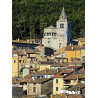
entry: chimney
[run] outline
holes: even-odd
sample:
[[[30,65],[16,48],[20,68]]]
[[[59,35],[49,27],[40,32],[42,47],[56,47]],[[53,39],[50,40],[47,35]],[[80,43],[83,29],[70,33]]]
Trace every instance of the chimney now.
[[[19,37],[18,39],[18,43],[20,41]]]
[[[30,42],[30,39],[27,39],[28,42]]]
[[[79,83],[79,76],[77,76],[77,83]]]
[[[73,45],[72,48],[73,50]]]
[[[42,44],[38,45],[41,46],[42,46]]]

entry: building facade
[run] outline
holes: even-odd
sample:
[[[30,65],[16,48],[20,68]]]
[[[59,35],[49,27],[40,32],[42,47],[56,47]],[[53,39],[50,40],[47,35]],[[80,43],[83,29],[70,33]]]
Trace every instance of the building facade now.
[[[56,23],[56,27],[50,26],[44,29],[44,38],[42,40],[42,44],[47,47],[49,47],[55,50],[59,49],[66,46],[68,44],[70,44],[71,40],[70,25],[70,24],[65,13],[64,8],[63,8],[59,19]]]

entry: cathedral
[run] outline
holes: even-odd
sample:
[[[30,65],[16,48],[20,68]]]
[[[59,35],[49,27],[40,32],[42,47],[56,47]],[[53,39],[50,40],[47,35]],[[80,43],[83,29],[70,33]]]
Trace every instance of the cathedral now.
[[[44,37],[42,39],[42,44],[47,47],[49,47],[55,50],[57,50],[61,48],[66,46],[67,45],[71,43],[71,29],[70,22],[68,20],[67,16],[65,12],[64,7],[63,8],[61,14],[58,21],[56,23],[56,27],[52,26],[51,26],[44,28]]]

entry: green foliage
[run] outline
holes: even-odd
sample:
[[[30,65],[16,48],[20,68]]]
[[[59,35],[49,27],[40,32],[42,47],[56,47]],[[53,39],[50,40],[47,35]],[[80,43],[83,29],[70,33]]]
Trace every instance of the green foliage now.
[[[24,71],[22,70],[26,67],[22,67],[20,70],[20,74]]]
[[[12,3],[12,35],[13,39],[17,39],[18,38],[22,39],[31,38],[42,38],[43,36],[44,28],[51,25],[56,26],[56,21],[58,20],[63,7],[65,8],[65,11],[67,15],[69,20],[71,23],[71,29],[72,37],[75,38],[85,36],[85,0],[13,0]]]

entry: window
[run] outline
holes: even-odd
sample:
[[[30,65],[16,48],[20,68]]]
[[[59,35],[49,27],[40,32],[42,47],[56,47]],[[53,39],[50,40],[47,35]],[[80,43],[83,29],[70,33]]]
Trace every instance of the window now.
[[[19,63],[21,63],[21,60],[19,60]]]
[[[21,55],[21,59],[23,56],[24,55]]]
[[[49,36],[49,33],[47,33],[47,36]]]
[[[50,43],[49,40],[48,43]]]
[[[57,61],[60,62],[60,60]]]
[[[56,91],[58,91],[58,87],[56,87]]]
[[[33,87],[33,92],[36,92],[36,87]]]
[[[58,79],[56,79],[56,83],[58,83]]]
[[[16,63],[16,60],[14,60],[14,63]]]
[[[30,54],[28,54],[28,57],[30,57]]]
[[[60,28],[64,28],[64,24],[60,24]]]
[[[24,59],[23,62],[24,64]]]

